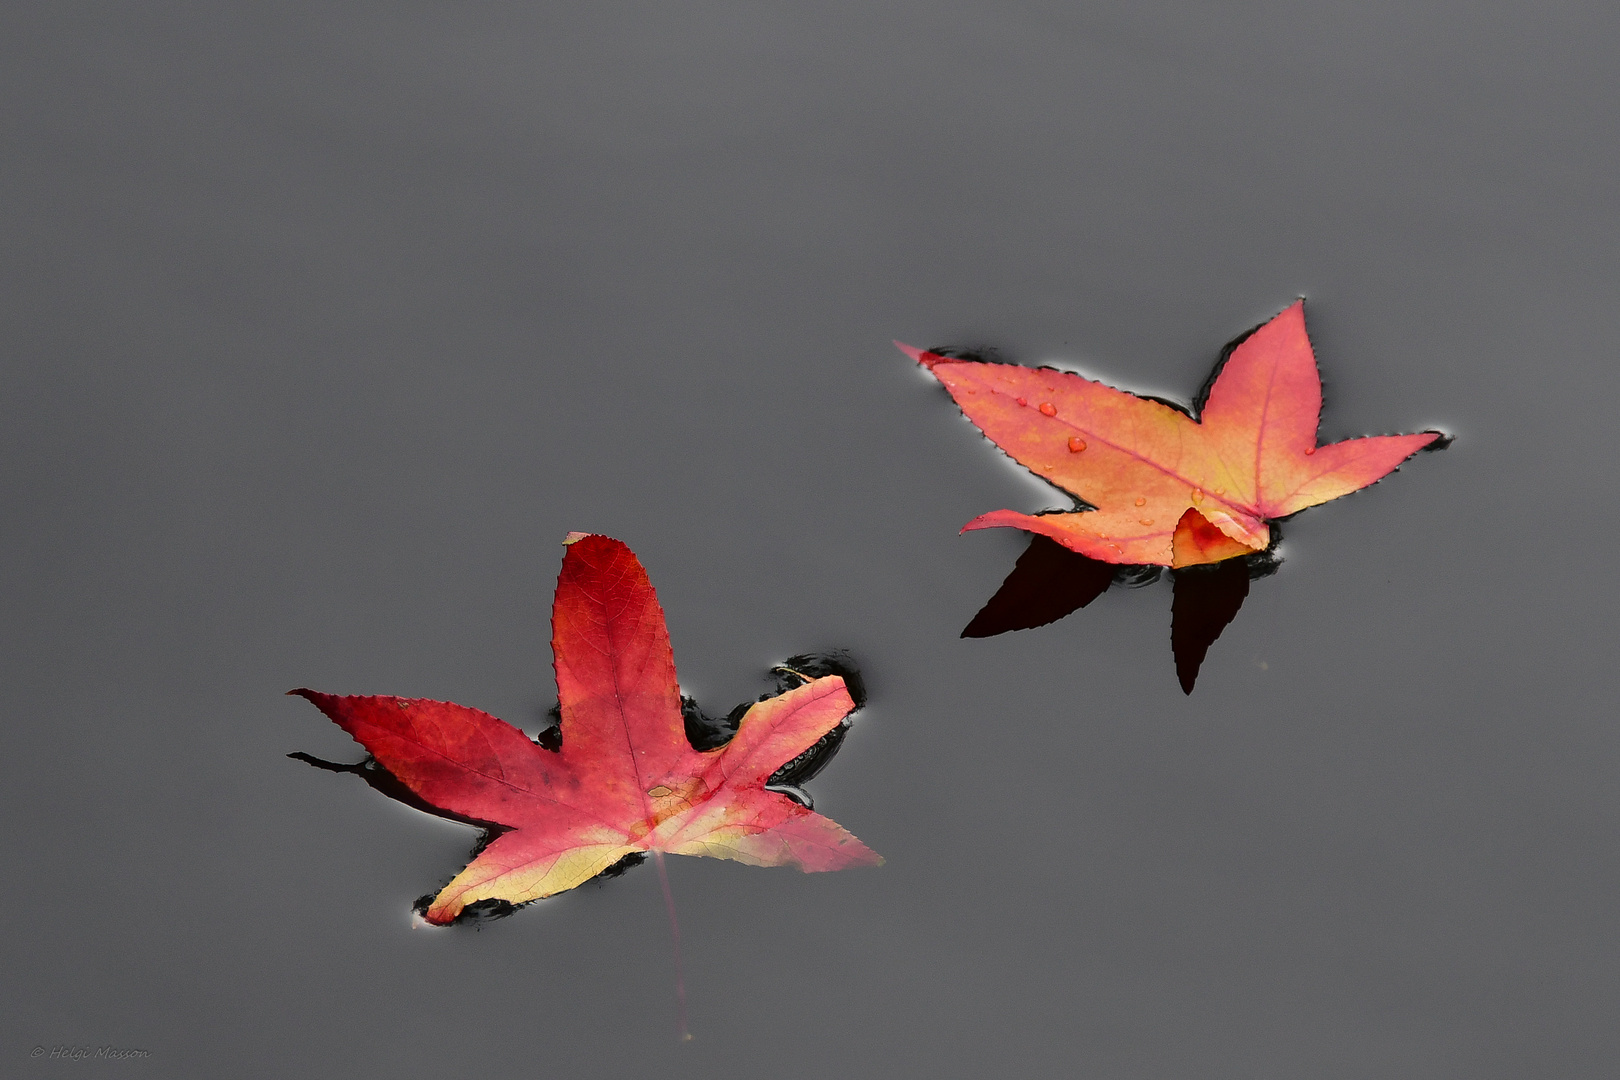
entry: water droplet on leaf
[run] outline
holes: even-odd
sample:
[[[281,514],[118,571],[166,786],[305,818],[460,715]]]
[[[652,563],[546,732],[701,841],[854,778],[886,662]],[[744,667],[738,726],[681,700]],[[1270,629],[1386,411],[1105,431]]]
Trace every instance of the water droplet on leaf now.
[[[1070,437],[1068,440],[1068,449],[1073,453],[1083,452],[1088,447],[1084,440],[1077,437]]]
[[[1051,417],[1055,416],[1057,412],[1056,406],[1050,402],[1043,402],[1039,407],[1039,411],[1044,415]]]

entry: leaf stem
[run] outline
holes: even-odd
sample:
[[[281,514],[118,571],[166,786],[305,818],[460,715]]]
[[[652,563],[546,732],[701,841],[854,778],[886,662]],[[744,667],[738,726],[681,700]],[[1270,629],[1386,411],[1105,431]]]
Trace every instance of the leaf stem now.
[[[675,983],[678,1011],[677,1033],[679,1042],[691,1041],[692,1037],[687,1026],[686,1000],[679,929],[675,906],[663,852],[655,849],[653,853],[668,914],[672,938],[675,973]]]

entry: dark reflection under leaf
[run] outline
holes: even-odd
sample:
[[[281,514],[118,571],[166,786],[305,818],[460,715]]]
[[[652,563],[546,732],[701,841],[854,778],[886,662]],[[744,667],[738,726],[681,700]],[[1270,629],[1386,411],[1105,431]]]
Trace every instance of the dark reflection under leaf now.
[[[962,631],[961,637],[980,638],[1047,625],[1087,605],[1112,586],[1139,587],[1159,580],[1162,567],[1105,563],[1073,551],[1046,536],[1031,533],[1031,542],[999,589]],[[1274,573],[1280,561],[1269,551],[1210,565],[1171,571],[1173,587],[1171,642],[1179,684],[1190,695],[1209,648],[1235,617],[1249,591],[1250,580]]]
[[[859,668],[847,651],[835,650],[830,652],[798,654],[771,668],[767,675],[777,682],[774,692],[761,695],[756,701],[739,704],[727,716],[718,718],[705,714],[694,699],[682,697],[682,708],[688,742],[700,752],[721,748],[733,737],[743,716],[755,704],[827,675],[838,675],[843,678],[854,705],[852,712],[810,747],[778,768],[766,782],[766,789],[788,796],[809,809],[813,809],[813,799],[802,786],[823,770],[839,750],[850,727],[852,714],[865,704],[867,694]]]
[[[798,654],[771,668],[766,676],[774,680],[776,689],[739,705],[722,718],[705,714],[693,698],[681,697],[686,738],[695,750],[705,752],[722,748],[735,734],[742,717],[753,706],[825,675],[841,675],[855,705],[850,714],[813,745],[778,768],[768,779],[765,787],[813,809],[811,795],[801,787],[825,768],[842,746],[853,716],[867,701],[866,689],[858,665],[846,650]],[[459,815],[428,803],[371,756],[355,764],[328,761],[300,751],[286,755],[325,771],[354,774],[384,796],[419,811],[482,829],[469,857],[474,857],[509,828],[503,825]],[[475,925],[509,916],[524,905],[488,898],[468,905],[454,921],[455,925]],[[546,711],[551,722],[534,737],[535,743],[548,751],[561,752],[562,742],[560,705]],[[592,881],[601,882],[618,877],[647,860],[644,852],[631,852],[596,875]],[[421,896],[412,907],[420,915],[424,915],[437,893]]]
[[[1049,624],[1092,602],[1113,583],[1117,567],[1074,552],[1048,537],[1031,533],[1031,542],[999,589],[962,631],[961,637],[981,638]]]
[[[1171,642],[1178,680],[1185,694],[1191,694],[1198,674],[1209,648],[1236,615],[1249,591],[1250,573],[1244,559],[1238,558],[1210,565],[1172,570],[1173,586]]]

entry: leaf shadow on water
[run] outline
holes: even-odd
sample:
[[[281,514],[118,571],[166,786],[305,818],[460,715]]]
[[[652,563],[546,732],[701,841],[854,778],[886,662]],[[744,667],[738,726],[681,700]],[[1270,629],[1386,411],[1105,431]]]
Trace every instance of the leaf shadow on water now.
[[[1032,533],[1030,543],[998,590],[960,633],[963,638],[982,638],[1050,624],[1091,603],[1112,586],[1135,588],[1155,583],[1163,574],[1162,566],[1108,564],[1073,551],[1046,536]],[[1213,564],[1169,571],[1173,581],[1171,644],[1180,687],[1190,695],[1208,650],[1236,615],[1248,594],[1251,581],[1275,572],[1281,560],[1270,550]]]
[[[694,699],[682,695],[681,704],[686,738],[695,751],[706,752],[721,749],[735,734],[743,717],[751,707],[826,675],[842,676],[855,708],[808,749],[776,769],[764,786],[813,810],[813,800],[803,786],[821,772],[840,750],[855,713],[866,704],[867,694],[858,664],[845,649],[797,655],[771,668],[765,676],[775,681],[775,689],[739,706],[720,718],[705,713]],[[299,751],[286,756],[326,771],[356,775],[377,792],[415,810],[482,830],[469,856],[469,860],[481,852],[510,827],[457,814],[429,804],[371,756],[355,763],[333,762]],[[451,925],[474,925],[510,916],[524,905],[503,900],[487,899],[469,904]],[[532,740],[545,751],[560,752],[563,744],[560,704],[547,709],[548,724]],[[598,884],[619,877],[647,860],[646,852],[631,852],[592,878]],[[425,915],[437,892],[419,897],[412,906],[416,914]]]

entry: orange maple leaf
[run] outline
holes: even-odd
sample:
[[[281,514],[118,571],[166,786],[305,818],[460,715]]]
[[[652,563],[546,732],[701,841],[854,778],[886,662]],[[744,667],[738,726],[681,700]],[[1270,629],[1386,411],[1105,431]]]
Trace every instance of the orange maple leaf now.
[[[1319,447],[1317,433],[1322,402],[1320,381],[1300,300],[1238,343],[1219,369],[1197,419],[1167,405],[1064,372],[957,359],[895,343],[938,378],[972,422],[1009,455],[1041,477],[1085,501],[1090,508],[1074,512],[1031,515],[1003,509],[974,518],[963,530],[1013,526],[1052,538],[1072,550],[1104,562],[1184,567],[1215,562],[1267,549],[1271,539],[1269,522],[1375,483],[1416,452],[1444,438],[1439,432],[1357,438]]]
[[[625,545],[608,537],[570,533],[553,609],[553,645],[561,712],[561,750],[545,749],[512,725],[480,711],[447,702],[379,696],[336,696],[295,689],[360,742],[376,761],[425,803],[500,833],[435,897],[425,914],[428,921],[445,925],[477,901],[528,902],[576,887],[632,853],[652,851],[726,858],[753,865],[793,865],[810,872],[881,863],[882,859],[836,823],[765,785],[774,772],[814,746],[855,707],[841,676],[824,676],[751,706],[724,747],[700,753],[687,740],[673,658],[662,610],[642,565]]]

